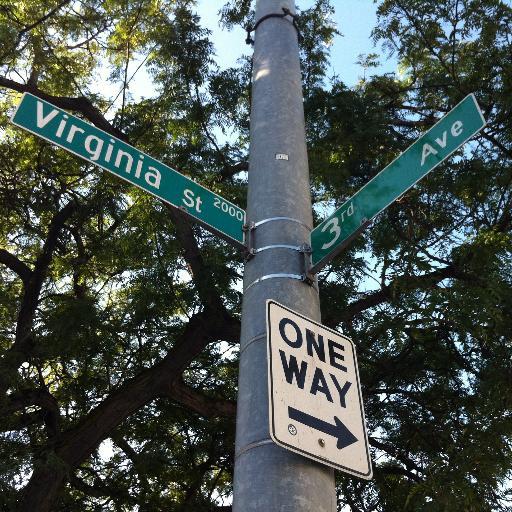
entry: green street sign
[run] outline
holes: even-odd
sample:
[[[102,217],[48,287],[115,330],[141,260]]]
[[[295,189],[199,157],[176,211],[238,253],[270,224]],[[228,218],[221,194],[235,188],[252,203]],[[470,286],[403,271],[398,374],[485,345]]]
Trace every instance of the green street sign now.
[[[69,151],[85,160],[106,170],[148,192],[169,204],[187,213],[207,229],[240,247],[244,246],[243,226],[245,222],[245,211],[218,195],[164,164],[115,137],[31,94],[25,92],[11,120],[14,124]]]
[[[339,253],[372,219],[402,195],[485,126],[486,122],[472,93],[464,99],[406,150],[349,199],[329,217],[320,224],[311,232],[312,264],[311,272],[316,272]]]

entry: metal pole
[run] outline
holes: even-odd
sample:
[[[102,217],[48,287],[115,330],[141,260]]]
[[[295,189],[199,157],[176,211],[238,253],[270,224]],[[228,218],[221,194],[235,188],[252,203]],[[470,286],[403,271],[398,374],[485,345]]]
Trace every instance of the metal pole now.
[[[319,300],[316,282],[312,287],[299,279],[304,270],[304,255],[296,249],[309,241],[312,219],[297,33],[289,15],[285,18],[270,17],[258,25],[254,38],[248,204],[246,217],[257,226],[250,234],[257,253],[245,265],[235,461],[233,512],[336,512],[336,502],[333,470],[275,445],[269,437],[266,333],[266,299],[273,299],[310,318],[320,322]],[[290,0],[257,0],[256,21],[271,13],[283,14],[283,7],[294,13],[294,2]]]

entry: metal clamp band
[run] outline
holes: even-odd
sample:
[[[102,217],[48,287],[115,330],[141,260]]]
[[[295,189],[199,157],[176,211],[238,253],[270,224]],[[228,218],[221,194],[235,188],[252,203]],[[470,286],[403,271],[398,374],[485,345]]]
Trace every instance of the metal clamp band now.
[[[286,248],[296,250],[303,253],[306,249],[306,244],[304,244],[304,250],[291,245],[279,244],[258,249],[254,249],[254,232],[258,226],[260,226],[269,222],[278,221],[287,221],[296,223],[306,228],[310,232],[312,228],[303,222],[293,218],[282,216],[284,217],[274,217],[261,220],[257,222],[251,222],[244,224],[243,229],[245,234],[244,238],[245,248],[245,257],[246,261],[252,258],[257,253],[270,248]]]
[[[276,245],[272,245],[266,246],[256,249],[253,250],[252,254],[256,254],[263,251],[277,248],[288,249],[294,250],[300,252],[304,252],[304,247],[303,245],[299,246],[288,245],[284,244],[274,244]]]
[[[293,218],[282,216],[284,217],[276,217],[264,219],[252,224],[253,229],[261,225],[269,222],[278,221],[289,221],[294,222],[301,225],[311,231],[312,227],[301,221]]]
[[[269,438],[260,441],[254,442],[247,445],[241,449],[236,453],[235,454],[235,459],[237,458],[246,452],[252,449],[265,445],[270,444],[274,444],[274,442]]]
[[[244,290],[244,292],[246,291],[254,285],[265,280],[280,278],[285,278],[294,279],[302,281],[305,281],[305,275],[293,274],[281,273],[277,273],[279,274],[273,274],[265,275],[257,279],[248,285]]]
[[[251,345],[257,341],[262,340],[266,340],[267,335],[266,332],[265,333],[258,335],[249,340],[245,345],[240,351],[240,355]]]
[[[246,27],[247,35],[246,40],[246,44],[254,44],[254,41],[251,37],[251,32],[255,31],[262,22],[270,18],[284,18],[289,15],[292,19],[292,24],[297,32],[299,43],[302,38],[302,36],[298,27],[297,22],[297,15],[291,12],[288,8],[282,7],[283,14],[276,13],[272,13],[265,15],[256,22],[254,26],[249,25]]]

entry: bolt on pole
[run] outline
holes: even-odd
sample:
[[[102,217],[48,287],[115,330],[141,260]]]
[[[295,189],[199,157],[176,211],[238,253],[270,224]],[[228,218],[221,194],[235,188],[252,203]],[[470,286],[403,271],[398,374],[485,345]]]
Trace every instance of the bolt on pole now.
[[[253,228],[247,238],[251,240],[252,255],[245,265],[236,439],[233,512],[336,512],[336,500],[333,470],[278,446],[270,438],[267,369],[266,326],[266,300],[272,299],[316,321],[321,321],[317,283],[309,284],[301,278],[305,273],[304,244],[309,244],[312,218],[297,30],[293,22],[294,2],[289,0],[257,0],[255,21],[261,20],[254,34],[254,41],[247,220]],[[290,14],[283,17],[267,16],[271,14],[284,14],[286,8]]]

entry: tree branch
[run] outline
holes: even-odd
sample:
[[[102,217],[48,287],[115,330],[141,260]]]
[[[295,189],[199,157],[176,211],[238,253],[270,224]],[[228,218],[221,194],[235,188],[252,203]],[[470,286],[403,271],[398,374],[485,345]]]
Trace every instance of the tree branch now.
[[[379,466],[375,469],[375,473],[378,473],[386,475],[400,475],[405,476],[412,480],[416,482],[423,482],[423,479],[418,477],[415,473],[409,471],[404,468],[397,465],[390,465],[388,464],[383,466]]]
[[[175,381],[181,378],[181,374],[194,358],[198,356],[210,341],[229,338],[230,318],[215,309],[208,308],[191,318],[179,339],[161,362],[128,381],[115,391],[75,426],[62,433],[54,449],[47,453],[47,458],[35,464],[32,477],[24,489],[18,510],[25,512],[37,511],[46,512],[50,510],[55,499],[68,474],[88,457],[103,439],[107,437],[119,424],[136,411],[157,397],[169,396]],[[201,400],[196,400],[196,404],[202,405]]]
[[[150,487],[145,470],[144,465],[140,463],[143,461],[143,456],[136,452],[122,436],[119,432],[115,431],[111,438],[116,445],[123,451],[130,460],[134,468],[137,472],[141,488],[140,497],[143,500],[147,493]]]
[[[0,396],[5,393],[19,366],[30,357],[34,344],[32,337],[33,323],[41,289],[47,274],[48,269],[61,232],[66,222],[74,213],[78,207],[77,203],[73,200],[55,214],[49,226],[48,233],[41,252],[37,259],[29,278],[24,284],[24,291],[19,312],[17,318],[15,340],[11,347],[0,361]]]
[[[122,131],[116,128],[109,122],[105,118],[98,108],[86,97],[64,97],[51,95],[44,92],[35,86],[30,84],[23,84],[4,77],[0,77],[0,86],[8,88],[22,93],[27,92],[31,93],[38,97],[51,103],[60,108],[79,112],[96,126],[108,133],[126,142],[127,142],[127,137]]]
[[[18,42],[24,34],[32,30],[49,19],[51,17],[63,7],[71,2],[71,0],[64,0],[45,15],[31,24],[24,27],[23,29],[19,31],[18,36]]]
[[[183,255],[191,271],[193,280],[201,300],[204,304],[216,309],[224,315],[225,309],[220,294],[216,288],[215,281],[211,273],[205,264],[194,236],[191,224],[186,215],[168,204],[164,203],[168,209],[172,221],[176,230],[176,236],[181,246],[185,249]]]
[[[490,142],[498,148],[503,154],[507,156],[507,158],[512,158],[512,150],[508,148],[504,145],[486,130],[485,129],[480,132],[481,136]]]
[[[447,278],[470,279],[470,276],[466,275],[454,265],[452,264],[434,271],[430,273],[418,276],[402,276],[397,278],[390,283],[379,290],[368,294],[362,298],[347,305],[347,307],[341,312],[339,321],[349,321],[366,310],[398,297],[402,294],[417,289],[421,289],[430,288]]]
[[[192,410],[205,417],[222,417],[235,418],[236,414],[236,402],[212,397],[210,397],[185,384],[182,379],[174,380],[167,390],[167,396],[173,400],[183,405],[188,409]]]
[[[8,414],[32,405],[36,405],[53,412],[57,414],[59,413],[59,409],[57,401],[53,395],[48,390],[43,388],[37,389],[29,389],[14,393],[8,397],[7,405],[3,413]]]
[[[19,430],[31,424],[43,422],[46,428],[48,439],[53,440],[59,435],[60,429],[60,412],[57,400],[46,388],[40,388],[38,389],[27,389],[13,394],[8,397],[6,405],[1,410],[1,417],[12,418],[17,411],[23,411],[16,424],[11,424],[13,429]],[[41,410],[30,413],[25,412],[24,409],[33,405],[41,407]]]
[[[55,214],[50,224],[47,236],[42,249],[41,253],[37,259],[29,280],[24,289],[24,293],[20,310],[18,316],[16,330],[16,338],[13,346],[11,350],[27,356],[30,349],[31,341],[31,333],[35,312],[38,302],[40,292],[50,264],[60,235],[66,221],[74,214],[78,207],[77,203],[73,200]]]
[[[405,465],[409,472],[416,471],[422,475],[423,473],[422,469],[418,466],[411,460],[407,457],[399,452],[396,448],[380,441],[372,437],[368,438],[370,445],[383,451],[390,455],[400,462]],[[414,475],[416,481],[421,481],[421,477]]]
[[[32,272],[28,266],[11,253],[4,249],[0,249],[0,263],[3,263],[20,277],[26,286],[31,276]]]
[[[98,477],[94,478],[93,486],[89,484],[75,475],[70,475],[69,480],[70,484],[76,489],[84,494],[84,495],[96,498],[110,498],[117,501],[121,496],[123,500],[129,506],[136,507],[138,500],[126,492],[121,493],[119,488],[111,489],[105,485],[103,481]]]

